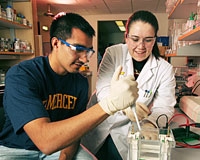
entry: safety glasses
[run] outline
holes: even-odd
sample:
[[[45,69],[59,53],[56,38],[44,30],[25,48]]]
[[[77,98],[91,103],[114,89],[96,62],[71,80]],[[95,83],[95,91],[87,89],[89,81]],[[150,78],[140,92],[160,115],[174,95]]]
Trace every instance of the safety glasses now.
[[[155,41],[156,37],[149,37],[141,38],[137,36],[133,35],[129,35],[128,33],[127,38],[131,39],[134,46],[137,46],[141,44],[142,43],[146,46],[144,47],[149,47],[153,45]]]
[[[77,53],[77,54],[82,52],[86,51],[87,57],[89,60],[95,52],[92,48],[88,48],[81,46],[76,45],[78,46],[76,46],[69,43],[64,40],[59,38],[60,41],[68,47],[71,47],[69,48]]]

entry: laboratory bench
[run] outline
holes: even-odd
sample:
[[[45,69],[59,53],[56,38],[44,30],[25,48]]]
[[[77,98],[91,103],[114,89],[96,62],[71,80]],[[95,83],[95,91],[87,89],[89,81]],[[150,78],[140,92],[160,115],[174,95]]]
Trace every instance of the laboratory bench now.
[[[173,150],[172,148],[171,156],[171,160],[199,160],[200,158],[200,151],[199,149],[183,148],[174,148]]]

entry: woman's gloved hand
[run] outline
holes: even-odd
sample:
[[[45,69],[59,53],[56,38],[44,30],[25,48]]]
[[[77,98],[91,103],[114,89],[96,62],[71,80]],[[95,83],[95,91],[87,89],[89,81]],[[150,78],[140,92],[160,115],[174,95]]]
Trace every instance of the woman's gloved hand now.
[[[142,124],[141,125],[141,133],[145,140],[157,140],[158,138],[159,133],[155,126],[150,122],[146,122]]]
[[[111,115],[120,110],[122,110],[130,106],[135,103],[135,102],[138,97],[138,90],[137,86],[138,84],[135,80],[133,76],[129,76],[121,78],[119,78],[121,74],[122,68],[122,66],[119,66],[116,70],[112,78],[111,82],[110,95],[99,102],[99,104],[105,112]]]
[[[147,118],[150,113],[150,111],[148,107],[144,104],[139,102],[137,102],[135,106],[136,114],[137,114],[138,120],[143,120],[141,119]],[[136,121],[135,118],[134,114],[131,108],[132,107],[129,107],[125,109],[124,108],[123,112],[130,120],[134,122]]]

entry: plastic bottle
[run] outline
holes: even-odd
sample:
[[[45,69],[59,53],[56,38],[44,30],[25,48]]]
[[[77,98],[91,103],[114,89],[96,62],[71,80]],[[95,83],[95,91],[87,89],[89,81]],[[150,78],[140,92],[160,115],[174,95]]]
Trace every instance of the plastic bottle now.
[[[11,39],[9,37],[8,42],[8,51],[12,51],[13,53],[13,43]]]
[[[26,46],[27,48],[26,44],[26,41],[23,40],[23,42],[21,39],[20,44],[20,52],[26,52]]]
[[[13,21],[16,21],[17,14],[16,13],[16,9],[13,9]]]
[[[5,84],[5,74],[4,70],[0,69],[0,84]]]
[[[14,45],[14,52],[20,52],[20,43],[19,39],[16,39]]]
[[[200,26],[200,0],[198,0],[197,5],[197,9],[196,22],[195,23],[196,27]]]
[[[31,52],[31,45],[27,40],[26,43],[26,52]]]
[[[195,27],[195,19],[194,21],[195,14],[192,12],[190,15],[189,19],[187,21],[186,27],[187,25],[186,29],[187,27],[187,31],[190,31],[194,29]]]
[[[6,9],[6,13],[7,19],[13,21],[12,12],[12,7],[9,5],[7,5]]]

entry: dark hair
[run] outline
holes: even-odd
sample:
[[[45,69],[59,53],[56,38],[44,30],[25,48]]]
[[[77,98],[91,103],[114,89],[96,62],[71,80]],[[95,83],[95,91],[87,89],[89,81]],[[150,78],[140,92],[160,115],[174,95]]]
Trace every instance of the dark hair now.
[[[156,19],[155,15],[148,11],[143,10],[137,11],[132,14],[129,18],[126,24],[126,31],[125,35],[126,37],[129,32],[131,24],[137,21],[141,21],[147,23],[149,23],[154,29],[155,33],[155,37],[157,37],[157,33],[159,29],[157,18]],[[160,57],[161,57],[158,47],[157,43],[155,43],[152,50],[152,54],[156,57],[157,60],[159,56]]]
[[[53,37],[55,37],[60,38],[65,40],[71,37],[72,29],[73,28],[77,28],[84,32],[85,33],[90,37],[91,37],[95,36],[95,32],[91,25],[81,16],[75,13],[70,13],[60,12],[55,16],[53,21],[52,22],[50,29],[50,43]]]

